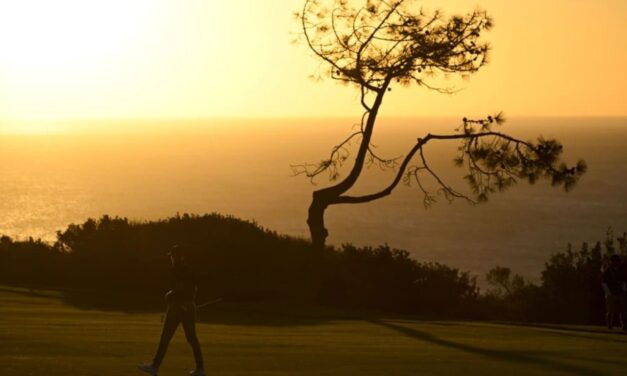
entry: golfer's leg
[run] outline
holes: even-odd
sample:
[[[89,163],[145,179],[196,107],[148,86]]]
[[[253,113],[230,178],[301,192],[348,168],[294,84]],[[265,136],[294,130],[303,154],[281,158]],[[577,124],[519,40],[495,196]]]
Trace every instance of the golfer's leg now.
[[[182,323],[187,341],[192,348],[196,364],[196,369],[204,369],[204,363],[200,344],[196,333],[196,329],[195,324],[196,318],[195,309],[191,309],[191,310],[185,313],[182,319]]]
[[[179,314],[173,310],[169,309],[166,314],[163,327],[161,336],[158,348],[153,361],[153,366],[158,368],[161,364],[167,350],[167,348],[179,324],[180,320]]]

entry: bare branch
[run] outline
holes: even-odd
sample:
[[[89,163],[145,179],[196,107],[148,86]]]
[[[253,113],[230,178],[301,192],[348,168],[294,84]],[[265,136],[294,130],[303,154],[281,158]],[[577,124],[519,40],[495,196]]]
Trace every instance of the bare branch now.
[[[330,180],[336,180],[339,175],[339,169],[344,163],[347,160],[350,153],[346,146],[356,137],[364,133],[360,130],[351,134],[341,142],[333,147],[329,156],[328,159],[323,160],[317,164],[306,163],[302,164],[290,165],[294,176],[303,175],[309,178],[313,184],[316,176],[328,171]]]
[[[460,198],[465,200],[474,205],[476,202],[466,195],[460,193],[455,190],[449,185],[444,182],[428,165],[426,159],[424,155],[424,149],[422,146],[419,150],[420,157],[425,170],[436,180],[440,187],[439,192],[443,193],[446,199],[451,202],[456,198]]]
[[[371,143],[368,148],[368,156],[369,156],[368,160],[369,166],[375,165],[379,167],[379,168],[383,170],[390,169],[395,169],[398,165],[398,160],[402,157],[388,158],[384,158],[378,155],[374,150],[377,146]]]

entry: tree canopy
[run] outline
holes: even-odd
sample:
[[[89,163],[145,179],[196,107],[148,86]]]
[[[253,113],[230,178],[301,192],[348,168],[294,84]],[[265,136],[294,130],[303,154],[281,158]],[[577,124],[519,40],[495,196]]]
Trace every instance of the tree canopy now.
[[[536,141],[521,140],[495,129],[506,121],[502,113],[475,119],[463,118],[460,126],[453,132],[446,134],[427,134],[417,138],[416,144],[401,158],[384,158],[374,151],[372,136],[385,94],[395,84],[407,86],[413,84],[443,93],[451,93],[455,88],[440,87],[431,81],[440,74],[456,74],[465,77],[476,72],[487,63],[489,47],[482,39],[482,33],[490,29],[494,23],[484,10],[475,10],[465,15],[445,17],[441,11],[425,12],[414,0],[305,0],[302,10],[297,14],[302,25],[302,35],[307,45],[323,63],[321,74],[343,83],[355,86],[360,90],[360,101],[363,111],[358,129],[332,148],[330,155],[318,163],[293,166],[295,174],[313,179],[326,172],[333,185],[314,191],[307,220],[314,245],[319,249],[324,246],[328,232],[324,226],[324,214],[329,205],[366,203],[387,196],[403,181],[407,184],[415,183],[424,194],[424,206],[432,205],[439,193],[449,200],[460,198],[472,203],[486,201],[491,193],[504,190],[522,179],[533,183],[540,178],[548,178],[553,185],[571,189],[586,170],[586,165],[582,160],[571,168],[561,161],[563,147],[557,140],[538,137]],[[463,193],[445,182],[431,167],[424,153],[425,146],[431,141],[457,140],[459,153],[454,162],[467,170],[465,178],[471,188],[471,193]],[[390,183],[379,191],[357,196],[347,193],[356,184],[366,163],[373,163],[385,168],[395,169],[397,173]],[[351,155],[348,144],[359,139],[359,144],[347,176],[341,178],[340,171]],[[429,179],[436,183],[435,192],[424,182]]]

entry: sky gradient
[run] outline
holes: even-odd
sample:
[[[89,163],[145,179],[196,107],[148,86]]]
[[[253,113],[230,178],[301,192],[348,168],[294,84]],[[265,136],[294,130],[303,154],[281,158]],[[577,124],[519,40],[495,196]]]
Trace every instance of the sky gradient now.
[[[319,63],[302,43],[292,43],[298,32],[298,24],[292,15],[303,3],[293,0],[238,0],[226,1],[186,0],[22,0],[18,1],[0,0],[0,119],[37,118],[320,117],[355,116],[360,113],[357,90],[330,81],[316,82],[308,77],[319,68]],[[480,7],[487,10],[495,19],[495,28],[484,36],[493,46],[490,63],[468,81],[451,78],[447,80],[462,90],[455,95],[445,95],[419,88],[406,89],[396,88],[386,96],[382,116],[475,116],[502,110],[511,116],[627,116],[627,0],[584,0],[520,1],[480,0],[470,1],[416,1],[431,10],[438,6],[449,14]]]

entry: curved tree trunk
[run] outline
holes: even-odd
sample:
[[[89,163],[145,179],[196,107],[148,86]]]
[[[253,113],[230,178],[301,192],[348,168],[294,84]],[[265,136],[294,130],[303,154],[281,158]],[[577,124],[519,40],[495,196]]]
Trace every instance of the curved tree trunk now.
[[[338,198],[352,187],[358,179],[363,169],[364,164],[369,148],[377,116],[385,94],[391,80],[386,79],[382,87],[378,91],[375,99],[372,108],[367,108],[368,116],[363,132],[363,136],[353,165],[347,177],[335,185],[314,192],[311,204],[309,208],[307,223],[309,227],[312,244],[315,249],[320,250],[324,249],[328,235],[328,232],[324,225],[324,214],[326,209],[331,205],[339,203]]]
[[[311,239],[314,250],[323,250],[325,246],[328,232],[324,225],[324,213],[329,204],[327,200],[321,199],[319,192],[314,192],[312,202],[309,208],[307,222],[310,232]]]

